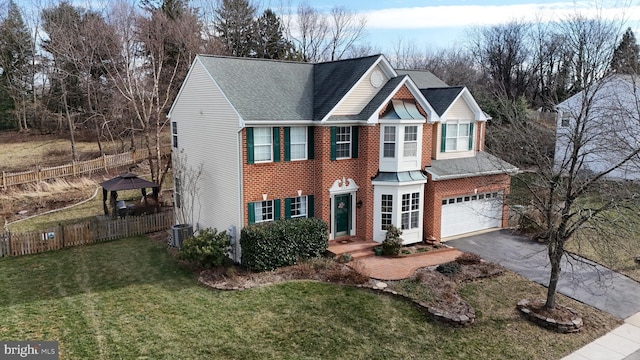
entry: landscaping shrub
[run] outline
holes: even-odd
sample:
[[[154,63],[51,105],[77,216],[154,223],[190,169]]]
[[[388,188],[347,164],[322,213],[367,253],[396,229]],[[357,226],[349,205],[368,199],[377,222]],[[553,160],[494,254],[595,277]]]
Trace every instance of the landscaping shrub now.
[[[326,223],[316,218],[281,220],[272,222],[250,225],[242,229],[240,241],[242,252],[242,266],[255,271],[273,270],[279,267],[293,265],[300,259],[306,259],[322,256],[328,247],[328,227]]]
[[[460,255],[454,260],[458,263],[462,265],[472,265],[481,263],[481,259],[478,255],[470,253],[464,253]]]
[[[462,269],[460,264],[456,261],[452,261],[447,263],[439,265],[435,270],[447,276],[452,276],[458,274],[461,270]]]
[[[382,243],[383,253],[385,255],[389,255],[394,256],[399,254],[400,250],[403,240],[400,236],[402,233],[402,231],[393,225],[389,225],[386,232],[385,239]]]
[[[207,228],[199,231],[197,235],[191,237],[184,241],[178,256],[182,259],[195,264],[201,267],[209,268],[222,265],[228,253],[230,244],[226,231],[218,232],[217,229]]]

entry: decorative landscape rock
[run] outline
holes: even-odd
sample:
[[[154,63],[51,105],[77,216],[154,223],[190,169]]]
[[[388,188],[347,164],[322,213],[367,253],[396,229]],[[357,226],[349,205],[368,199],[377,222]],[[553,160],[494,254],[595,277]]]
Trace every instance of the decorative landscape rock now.
[[[552,318],[536,313],[536,310],[545,302],[541,300],[531,301],[527,299],[523,299],[518,302],[517,307],[526,319],[540,326],[562,333],[569,333],[578,332],[583,325],[583,320],[575,310],[569,307],[558,305],[555,306],[562,311],[565,311],[572,314],[571,319],[567,320],[561,320]]]

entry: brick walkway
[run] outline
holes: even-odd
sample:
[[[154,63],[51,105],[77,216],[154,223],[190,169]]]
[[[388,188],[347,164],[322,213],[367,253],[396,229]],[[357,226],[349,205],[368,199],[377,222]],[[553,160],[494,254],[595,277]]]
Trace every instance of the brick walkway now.
[[[450,248],[419,254],[409,256],[392,258],[390,257],[372,256],[357,258],[347,264],[354,269],[372,278],[382,280],[399,280],[411,277],[416,270],[423,267],[439,265],[453,260],[462,253],[458,249]]]

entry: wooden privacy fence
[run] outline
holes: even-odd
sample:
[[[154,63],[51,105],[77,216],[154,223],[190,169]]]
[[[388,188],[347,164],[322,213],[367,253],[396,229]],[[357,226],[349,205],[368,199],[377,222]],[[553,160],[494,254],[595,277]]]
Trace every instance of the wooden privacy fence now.
[[[4,191],[10,186],[31,183],[35,183],[46,180],[60,178],[89,174],[101,171],[106,171],[110,169],[137,163],[148,158],[148,151],[134,151],[136,150],[113,155],[104,155],[98,158],[86,161],[74,162],[64,165],[49,167],[42,167],[38,166],[33,170],[21,172],[9,173],[3,171],[0,186]],[[170,153],[170,148],[162,148],[162,154],[166,154]]]
[[[65,248],[134,236],[169,229],[173,223],[173,212],[169,210],[149,215],[127,217],[120,219],[108,219],[82,222],[82,223],[59,225],[46,230],[21,233],[0,231],[0,257],[26,255]]]

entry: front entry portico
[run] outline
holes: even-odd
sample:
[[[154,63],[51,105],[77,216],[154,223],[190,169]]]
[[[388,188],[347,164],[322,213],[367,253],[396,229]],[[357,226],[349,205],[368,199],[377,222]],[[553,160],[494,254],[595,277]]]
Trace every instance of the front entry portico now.
[[[356,236],[356,226],[355,228],[356,216],[355,210],[356,208],[356,193],[359,188],[353,179],[349,178],[344,178],[335,180],[329,191],[331,204],[331,223],[329,239],[333,239],[344,236]]]

